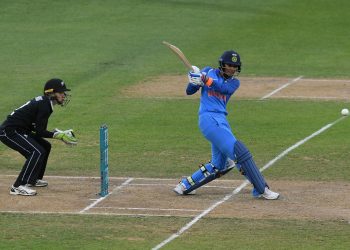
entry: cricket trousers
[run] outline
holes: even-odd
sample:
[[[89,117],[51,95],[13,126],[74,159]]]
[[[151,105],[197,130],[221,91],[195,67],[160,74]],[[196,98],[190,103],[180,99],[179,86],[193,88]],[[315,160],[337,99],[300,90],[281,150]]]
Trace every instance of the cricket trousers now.
[[[224,170],[226,163],[228,157],[232,160],[235,160],[234,150],[234,146],[237,140],[231,130],[231,128],[226,118],[225,114],[212,112],[208,112],[199,115],[199,127],[204,137],[211,143],[212,151],[212,157],[211,162],[214,166],[220,170]]]
[[[51,149],[51,144],[44,139],[34,134],[22,132],[13,128],[7,128],[0,130],[0,141],[10,148],[18,152],[26,158],[26,160],[18,177],[14,184],[14,187],[18,187],[19,185],[23,185],[30,184],[34,185],[37,179],[42,179],[44,175],[46,168],[47,162]]]

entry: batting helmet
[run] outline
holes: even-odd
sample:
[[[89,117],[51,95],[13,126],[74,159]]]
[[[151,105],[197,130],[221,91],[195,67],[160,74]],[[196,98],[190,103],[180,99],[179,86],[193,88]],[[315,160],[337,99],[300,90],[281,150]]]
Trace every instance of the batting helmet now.
[[[238,72],[241,72],[241,65],[242,65],[239,54],[236,52],[232,50],[230,50],[224,52],[219,59],[219,67],[222,71],[225,63],[226,64],[236,66],[238,67]]]
[[[46,82],[44,88],[44,94],[49,94],[57,92],[64,92],[69,91],[71,90],[67,88],[63,80],[55,78],[53,79],[51,79]]]

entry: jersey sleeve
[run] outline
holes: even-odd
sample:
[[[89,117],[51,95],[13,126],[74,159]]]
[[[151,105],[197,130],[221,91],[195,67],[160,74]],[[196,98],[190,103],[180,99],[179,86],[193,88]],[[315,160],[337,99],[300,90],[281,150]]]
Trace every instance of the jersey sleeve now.
[[[186,94],[188,95],[192,95],[196,93],[200,88],[200,86],[190,83],[188,83],[186,90]]]
[[[36,124],[35,128],[35,132],[38,136],[46,138],[52,138],[54,133],[50,131],[47,130],[48,120],[52,112],[51,107],[50,101],[48,100],[40,100],[42,101],[38,101],[38,110],[37,112],[35,124]]]

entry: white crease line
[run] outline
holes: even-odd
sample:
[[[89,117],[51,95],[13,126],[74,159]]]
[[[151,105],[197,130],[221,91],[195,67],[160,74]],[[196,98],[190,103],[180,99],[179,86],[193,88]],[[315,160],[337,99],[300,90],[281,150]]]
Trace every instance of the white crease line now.
[[[153,181],[172,181],[178,183],[179,178],[175,179],[165,178],[145,178],[141,177],[137,178],[131,177],[109,177],[110,180],[122,180],[130,178],[133,178],[134,181],[138,180]],[[100,180],[101,177],[97,177],[91,176],[93,177],[83,176],[45,176],[45,178],[60,179],[96,179]],[[129,186],[168,186],[172,187],[176,184],[160,183],[131,183],[133,184],[129,184]],[[210,188],[227,189],[231,189],[234,187],[230,186],[222,186],[210,185],[206,185],[202,187],[205,188]],[[218,180],[213,181],[215,182],[221,183],[223,182],[227,182],[229,183],[233,181],[238,181],[236,180],[222,179]],[[3,177],[17,177],[17,175],[1,175],[0,173],[0,178]],[[96,199],[89,199],[92,200],[98,200]],[[52,197],[54,196],[56,195],[52,195]],[[1,188],[1,183],[0,186]],[[48,197],[50,196],[45,196]]]
[[[263,100],[270,97],[271,96],[283,89],[295,82],[301,79],[302,79],[303,76],[300,76],[296,78],[287,83],[276,89],[270,93],[262,97],[260,100]]]
[[[161,248],[170,242],[178,237],[190,228],[203,217],[209,213],[213,210],[218,206],[234,196],[236,194],[240,192],[243,188],[249,184],[249,180],[245,180],[240,186],[233,190],[233,192],[227,195],[222,199],[218,201],[205,210],[188,223],[177,232],[173,234],[165,240],[153,248],[151,250],[157,250]],[[332,123],[328,124],[320,129],[309,136],[293,145],[284,151],[260,169],[261,172],[265,170],[271,166],[280,159],[294,149],[303,144],[312,138],[320,134],[334,125],[345,118],[345,115]]]
[[[98,199],[88,206],[79,212],[79,213],[83,213],[87,211],[102,201],[114,192],[121,189],[125,186],[129,184],[133,179],[134,178],[130,178],[125,181],[119,186],[118,186],[111,191],[110,193],[105,196]]]
[[[204,210],[192,209],[172,209],[154,208],[140,208],[124,207],[126,208],[120,207],[94,207],[94,209],[106,209],[123,210],[136,210],[153,211],[174,211],[191,212],[200,212]]]
[[[339,82],[343,83],[342,82],[346,83],[350,82],[350,80],[348,79],[323,79],[307,78],[303,78],[302,81],[308,81],[323,82],[328,82],[330,83],[335,82]]]
[[[320,100],[327,99],[325,100],[330,99],[335,99],[333,100],[340,99],[338,100],[345,99],[349,99],[346,97],[342,97],[326,96],[322,97],[324,96],[295,96],[289,95],[291,96],[278,96],[278,98],[293,99],[322,99]]]
[[[163,183],[155,184],[147,183],[141,184],[137,184],[133,183],[133,184],[128,185],[131,186],[168,186],[172,187],[175,185],[173,184],[169,184]],[[227,189],[231,189],[234,187],[230,186],[220,186],[210,185],[206,185],[202,187],[205,188],[210,188]]]
[[[180,215],[162,214],[150,214],[144,213],[146,214],[139,213],[135,214],[125,213],[115,213],[111,214],[107,213],[106,214],[102,213],[91,213],[94,215],[110,215],[121,216],[138,217],[177,217],[182,218],[186,217],[186,218],[190,217],[191,218],[192,216],[184,215]]]
[[[88,216],[92,215],[111,216],[121,216],[140,217],[179,217],[184,218],[191,217],[193,216],[185,215],[181,215],[161,214],[145,214],[137,213],[139,214],[132,213],[134,214],[122,213],[111,213],[91,212],[87,213],[67,212],[59,212],[39,211],[17,211],[11,210],[9,211],[0,211],[0,213],[19,214],[28,214],[32,215],[39,214],[49,214],[57,215],[55,214],[66,215],[79,215]]]
[[[112,180],[122,180],[132,178],[135,180],[151,180],[170,181],[175,181],[178,179],[164,178],[160,178],[142,177],[138,177],[140,178],[134,177],[111,177],[110,175],[109,179]],[[101,177],[99,176],[55,176],[45,175],[45,178],[60,179],[85,179],[89,180],[92,179],[96,179],[100,180]],[[19,175],[4,175],[0,174],[0,177],[16,177]]]
[[[162,178],[142,177],[111,177],[110,175],[109,179],[112,180],[123,180],[131,178],[135,181],[137,180],[152,181],[173,181],[177,183],[178,183],[179,179],[179,178],[174,179],[170,178]],[[85,179],[89,180],[93,179],[100,180],[101,177],[93,176],[45,176],[45,178],[60,179]],[[213,181],[216,182],[229,182],[236,181],[238,180],[220,179],[218,180]],[[3,177],[16,177],[19,175],[4,175],[0,174],[0,178]],[[133,183],[129,185],[143,185],[142,183],[138,184]],[[164,184],[148,184],[151,185],[162,185]],[[165,185],[169,185],[165,183],[164,185]]]

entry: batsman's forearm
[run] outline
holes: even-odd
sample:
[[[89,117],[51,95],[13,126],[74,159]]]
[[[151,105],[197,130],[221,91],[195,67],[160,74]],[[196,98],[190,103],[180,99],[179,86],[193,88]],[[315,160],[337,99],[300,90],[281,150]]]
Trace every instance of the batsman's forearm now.
[[[186,90],[186,94],[188,95],[192,95],[196,93],[200,88],[200,86],[189,83],[187,86]]]

